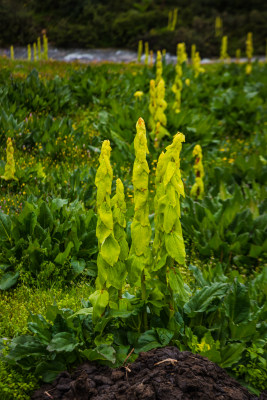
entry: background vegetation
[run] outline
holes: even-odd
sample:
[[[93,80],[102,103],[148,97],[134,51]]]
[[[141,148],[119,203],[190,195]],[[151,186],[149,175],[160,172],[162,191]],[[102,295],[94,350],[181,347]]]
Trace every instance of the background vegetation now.
[[[244,56],[246,35],[249,31],[253,32],[255,54],[264,54],[267,34],[267,9],[266,2],[259,0],[242,1],[184,0],[126,0],[122,2],[117,0],[110,1],[104,0],[62,0],[41,2],[37,0],[0,0],[0,46],[17,45],[24,45],[34,42],[44,29],[46,29],[50,43],[59,47],[103,48],[112,47],[136,49],[138,40],[142,39],[148,41],[151,48],[155,50],[164,48],[168,51],[175,54],[177,42],[185,42],[188,47],[195,43],[202,57],[207,56],[218,56],[218,50],[221,37],[215,37],[215,16],[221,16],[223,23],[223,34],[229,36],[229,54],[234,56],[236,48],[241,48]],[[167,29],[169,12],[178,6],[178,18],[175,30],[171,31]]]

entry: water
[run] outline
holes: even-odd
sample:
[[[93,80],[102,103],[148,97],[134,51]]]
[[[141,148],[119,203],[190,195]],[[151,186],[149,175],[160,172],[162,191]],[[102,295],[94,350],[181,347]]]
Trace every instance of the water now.
[[[85,63],[111,62],[116,63],[129,63],[137,60],[137,53],[129,50],[111,49],[59,49],[49,46],[49,58],[53,60],[63,61],[68,62],[77,61]],[[15,47],[14,49],[15,59],[27,59],[27,49],[20,47]],[[176,64],[177,59],[175,55],[167,53],[165,59],[167,64]],[[201,64],[208,64],[220,61],[216,59],[203,58],[201,61]],[[0,49],[0,56],[4,56],[10,57],[10,49]],[[252,61],[256,60],[264,61],[265,57],[261,56],[257,57],[253,57]],[[245,58],[241,58],[240,61],[245,62],[248,60]],[[141,59],[144,64],[144,54]],[[235,59],[231,59],[231,61],[235,61]],[[154,60],[155,62],[155,55]]]

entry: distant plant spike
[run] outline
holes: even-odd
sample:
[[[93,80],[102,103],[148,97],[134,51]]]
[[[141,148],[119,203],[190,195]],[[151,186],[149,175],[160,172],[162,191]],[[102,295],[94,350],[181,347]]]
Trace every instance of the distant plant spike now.
[[[165,100],[165,83],[163,79],[161,79],[156,87],[156,108],[154,118],[154,142],[156,148],[159,148],[160,144],[160,142],[164,136],[170,136],[170,135],[166,128],[167,124],[167,118],[165,114],[165,111],[167,107],[167,103]]]
[[[46,35],[44,33],[43,38],[43,43],[44,55],[44,59],[47,60],[48,60],[48,40]]]
[[[197,45],[193,44],[191,46],[191,63],[193,66],[196,50],[196,46]]]
[[[204,169],[202,161],[203,156],[202,153],[202,149],[200,145],[196,145],[194,148],[193,153],[194,158],[195,156],[195,163],[194,168],[196,179],[195,177],[195,182],[191,189],[190,194],[191,196],[196,198],[198,199],[202,199],[204,195],[204,184],[203,180],[204,176]]]
[[[31,61],[31,56],[32,58],[31,51],[31,46],[29,43],[27,47],[28,61]]]
[[[217,16],[215,20],[215,35],[216,37],[220,37],[222,34],[222,20],[220,16]]]
[[[7,144],[6,153],[7,161],[5,167],[5,171],[3,176],[1,176],[2,179],[9,180],[17,180],[17,178],[15,176],[15,166],[14,153],[14,149],[12,143],[12,139],[9,137],[7,140]]]
[[[168,24],[167,29],[170,30],[171,30],[172,25],[172,21],[173,17],[172,18],[173,12],[171,9],[168,14]]]
[[[253,55],[253,36],[251,32],[250,31],[247,35],[246,46],[246,55],[248,59],[248,60],[250,63]]]
[[[228,59],[229,57],[227,53],[228,43],[228,38],[227,36],[223,36],[221,45],[220,60],[224,61]]]
[[[198,51],[197,53],[196,51],[193,65],[194,72],[194,76],[196,79],[199,75],[199,74],[204,72],[205,71],[204,68],[201,67],[201,59]]]
[[[37,51],[36,44],[34,41],[33,46],[33,57],[34,61],[37,61]]]
[[[158,50],[157,52],[156,67],[156,84],[157,86],[159,82],[162,78],[162,69],[163,71],[162,64],[162,58],[161,51]]]
[[[37,51],[38,59],[41,60],[41,40],[39,36],[37,39]]]
[[[138,45],[138,51],[137,60],[139,64],[141,61],[142,54],[143,50],[143,41],[141,40],[139,40]]]
[[[247,35],[246,46],[246,53],[248,60],[248,62],[246,66],[246,74],[249,75],[252,71],[252,65],[253,47],[253,39],[252,34],[250,31]]]
[[[171,29],[169,30],[174,31],[175,31],[176,26],[177,22],[178,10],[178,8],[175,8],[173,12],[171,25]]]
[[[156,91],[155,80],[150,80],[150,84],[149,99],[149,110],[150,114],[149,121],[149,126],[152,131],[154,130],[155,126],[155,121],[156,103]]]
[[[13,62],[14,58],[14,49],[13,45],[11,45],[10,50],[10,58]]]
[[[145,65],[148,66],[149,60],[149,43],[147,42],[145,42]]]

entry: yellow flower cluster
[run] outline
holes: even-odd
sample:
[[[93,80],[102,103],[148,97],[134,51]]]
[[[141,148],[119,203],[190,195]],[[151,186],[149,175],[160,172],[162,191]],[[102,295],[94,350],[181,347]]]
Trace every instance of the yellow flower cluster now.
[[[194,169],[196,177],[195,182],[191,189],[190,194],[193,197],[200,199],[202,199],[204,194],[204,185],[203,181],[204,173],[204,168],[202,162],[203,155],[202,154],[202,149],[200,145],[196,145],[194,148],[193,153],[194,158],[195,156],[195,162]]]

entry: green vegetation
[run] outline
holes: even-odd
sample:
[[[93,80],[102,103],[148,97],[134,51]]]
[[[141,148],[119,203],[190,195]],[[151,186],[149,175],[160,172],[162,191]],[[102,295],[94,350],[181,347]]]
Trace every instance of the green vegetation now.
[[[117,0],[110,1],[98,0],[59,0],[55,3],[51,1],[28,0],[24,2],[17,0],[0,0],[0,46],[19,45],[27,46],[28,43],[34,43],[44,30],[46,30],[49,42],[58,47],[99,48],[107,47],[128,48],[137,50],[139,39],[148,42],[150,49],[156,50],[164,48],[175,55],[177,42],[185,42],[188,48],[195,44],[202,57],[219,56],[219,46],[223,35],[227,35],[229,39],[229,55],[234,56],[237,49],[241,49],[242,55],[245,56],[245,44],[247,32],[253,32],[254,48],[254,55],[265,55],[265,41],[267,36],[266,25],[267,13],[266,4],[261,0],[256,0],[244,2],[240,0],[233,2],[207,0],[203,2],[192,0],[185,1],[163,0],[125,0],[123,3]]]
[[[266,179],[267,175],[266,144],[266,63],[251,63],[251,72],[246,74],[246,64],[221,64],[206,67],[196,75],[193,68],[182,61],[180,112],[175,112],[176,95],[172,90],[176,75],[175,66],[162,64],[162,79],[152,85],[153,93],[151,98],[151,82],[156,78],[156,66],[102,64],[91,66],[42,61],[33,63],[0,59],[0,186],[0,320],[1,354],[0,397],[26,399],[42,380],[49,382],[62,370],[71,368],[84,360],[94,360],[114,366],[121,365],[133,347],[132,360],[142,351],[171,344],[204,355],[224,368],[257,394],[265,388],[266,377],[267,224]],[[160,103],[159,110],[164,113],[164,129],[155,144],[155,123],[150,125],[152,101]],[[204,189],[198,197],[193,189],[199,176]],[[164,97],[158,86],[165,84]]]

